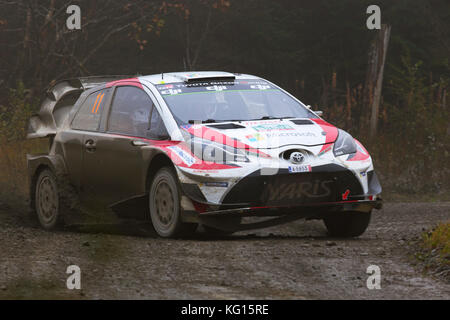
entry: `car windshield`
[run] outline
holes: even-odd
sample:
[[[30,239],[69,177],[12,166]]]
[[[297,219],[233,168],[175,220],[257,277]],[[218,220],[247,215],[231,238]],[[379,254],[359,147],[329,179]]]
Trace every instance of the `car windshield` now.
[[[213,122],[257,120],[287,118],[313,118],[317,117],[302,104],[268,82],[261,80],[237,80],[233,81],[224,81],[195,83],[178,83],[157,85],[158,90],[168,105],[175,119],[180,125],[195,122]]]

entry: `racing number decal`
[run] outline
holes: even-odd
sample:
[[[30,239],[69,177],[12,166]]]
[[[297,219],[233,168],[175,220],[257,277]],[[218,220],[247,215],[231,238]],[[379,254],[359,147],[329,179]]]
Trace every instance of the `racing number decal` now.
[[[101,91],[97,96],[97,97],[92,109],[92,113],[95,113],[95,115],[98,111],[104,96],[104,92],[102,95]]]

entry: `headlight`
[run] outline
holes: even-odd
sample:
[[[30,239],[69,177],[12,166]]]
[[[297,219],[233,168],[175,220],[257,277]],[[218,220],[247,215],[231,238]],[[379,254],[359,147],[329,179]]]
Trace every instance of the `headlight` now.
[[[333,151],[335,156],[340,156],[342,155],[356,153],[357,149],[357,147],[353,137],[351,135],[344,131],[339,129],[338,137],[334,145],[334,147]]]
[[[206,161],[218,163],[241,162],[249,162],[249,160],[246,156],[245,152],[239,149],[217,143],[210,141],[195,138],[191,140],[191,149],[194,155],[200,159]]]

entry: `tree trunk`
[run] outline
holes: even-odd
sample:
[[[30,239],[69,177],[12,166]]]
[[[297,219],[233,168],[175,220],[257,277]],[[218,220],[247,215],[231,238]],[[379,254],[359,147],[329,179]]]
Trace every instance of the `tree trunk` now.
[[[377,129],[382,89],[384,70],[387,51],[390,38],[391,26],[387,25],[382,25],[381,29],[372,43],[370,48],[369,55],[368,69],[366,79],[364,97],[364,105],[363,120],[361,124],[361,129],[367,128],[369,124],[369,133],[370,139],[374,139],[377,133]]]

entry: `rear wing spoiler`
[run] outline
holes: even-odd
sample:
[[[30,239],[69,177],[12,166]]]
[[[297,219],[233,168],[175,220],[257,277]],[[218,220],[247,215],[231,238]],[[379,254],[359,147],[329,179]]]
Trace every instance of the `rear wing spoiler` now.
[[[46,91],[46,96],[40,107],[40,111],[32,116],[29,121],[27,139],[43,138],[56,135],[58,129],[63,122],[63,120],[68,114],[73,105],[66,105],[58,106],[58,103],[61,99],[69,94],[78,94],[78,97],[85,91],[95,87],[103,85],[109,82],[131,77],[129,76],[95,76],[93,77],[83,77],[59,81],[49,86]],[[60,112],[56,112],[60,109]]]

